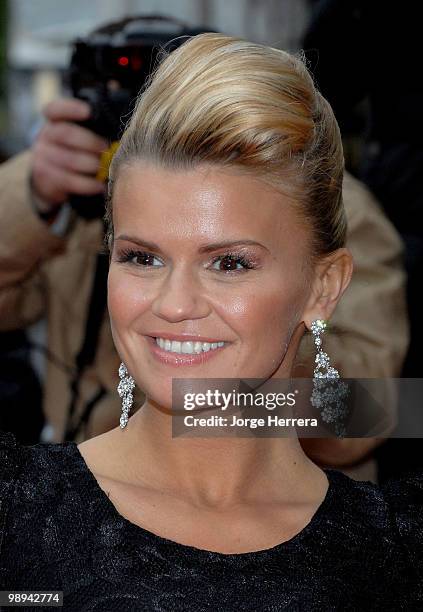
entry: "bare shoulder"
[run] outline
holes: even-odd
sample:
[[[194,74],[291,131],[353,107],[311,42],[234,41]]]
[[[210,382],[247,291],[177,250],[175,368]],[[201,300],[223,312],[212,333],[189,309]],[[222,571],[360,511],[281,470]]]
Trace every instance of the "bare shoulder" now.
[[[123,456],[119,451],[119,447],[117,444],[115,429],[107,432],[87,440],[77,445],[78,449],[85,461],[89,469],[93,472],[96,477],[101,476],[105,478],[117,479],[121,470],[120,462]]]

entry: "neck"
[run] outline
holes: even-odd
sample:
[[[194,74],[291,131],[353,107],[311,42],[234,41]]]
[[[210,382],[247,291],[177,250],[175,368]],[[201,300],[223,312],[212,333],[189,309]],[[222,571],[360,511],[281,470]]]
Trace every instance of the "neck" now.
[[[296,437],[283,438],[227,437],[202,438],[172,437],[172,418],[169,413],[147,400],[130,420],[124,432],[119,431],[125,450],[125,478],[138,484],[164,490],[177,492],[195,504],[223,508],[242,502],[275,497],[279,499],[301,496],[318,474],[322,478],[321,470],[307,458]]]

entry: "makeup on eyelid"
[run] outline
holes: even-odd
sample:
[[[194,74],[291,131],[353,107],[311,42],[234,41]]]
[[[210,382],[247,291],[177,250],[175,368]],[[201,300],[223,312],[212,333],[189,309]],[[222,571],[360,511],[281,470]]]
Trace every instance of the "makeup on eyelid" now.
[[[232,251],[228,251],[213,257],[211,261],[211,265],[227,260],[228,263],[242,264],[242,269],[236,268],[213,268],[217,271],[228,272],[240,272],[259,268],[260,264],[257,257],[243,251],[236,252]],[[119,263],[128,263],[136,266],[148,268],[151,267],[162,267],[153,265],[150,259],[150,264],[131,261],[137,258],[148,258],[160,260],[161,259],[152,253],[145,251],[130,249],[119,249],[116,261]]]

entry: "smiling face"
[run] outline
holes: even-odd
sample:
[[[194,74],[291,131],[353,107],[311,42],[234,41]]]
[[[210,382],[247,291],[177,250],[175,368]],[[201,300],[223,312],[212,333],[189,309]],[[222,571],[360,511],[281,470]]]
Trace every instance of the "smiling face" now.
[[[254,177],[214,166],[203,165],[191,170],[171,170],[142,161],[137,161],[121,168],[114,188],[113,205],[114,238],[108,284],[108,301],[114,342],[119,353],[139,387],[153,400],[164,406],[170,406],[172,378],[269,378],[274,375],[289,376],[290,365],[283,361],[293,331],[301,321],[310,293],[310,230],[289,199]]]

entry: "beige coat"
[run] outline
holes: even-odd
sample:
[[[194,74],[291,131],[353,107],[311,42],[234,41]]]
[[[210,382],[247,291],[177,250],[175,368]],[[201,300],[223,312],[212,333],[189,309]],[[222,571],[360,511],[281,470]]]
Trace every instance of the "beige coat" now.
[[[31,204],[29,174],[31,152],[27,151],[0,166],[0,330],[10,330],[24,327],[46,316],[48,323],[48,348],[52,355],[72,369],[83,339],[85,320],[97,253],[102,246],[102,225],[100,221],[89,222],[74,217],[64,238],[53,235],[48,224],[38,218]],[[341,301],[330,324],[343,332],[339,334],[325,334],[325,348],[343,377],[398,377],[409,340],[404,291],[405,277],[402,265],[402,245],[398,235],[368,191],[354,178],[347,174],[344,183],[344,199],[349,225],[347,245],[354,255],[355,269],[351,284]],[[117,372],[119,359],[114,348],[107,315],[103,322],[95,363],[84,374],[81,386],[81,397],[77,409],[78,415],[87,401],[97,393],[100,384],[110,391],[96,406],[86,429],[77,442],[118,425],[120,413],[120,401],[115,390],[118,380]],[[45,417],[54,429],[54,441],[63,440],[66,413],[69,403],[69,374],[49,359],[44,390]],[[298,360],[302,364],[301,373],[311,376],[314,364],[312,345],[309,334],[303,340]]]

